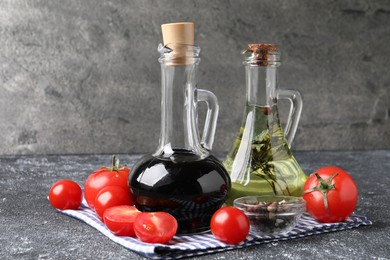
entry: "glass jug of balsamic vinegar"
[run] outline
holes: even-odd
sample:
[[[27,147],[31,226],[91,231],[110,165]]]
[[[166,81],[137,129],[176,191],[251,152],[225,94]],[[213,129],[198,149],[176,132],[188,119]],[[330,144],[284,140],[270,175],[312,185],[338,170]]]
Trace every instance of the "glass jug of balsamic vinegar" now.
[[[129,180],[129,185],[132,190],[136,207],[142,211],[164,211],[173,215],[178,220],[178,234],[208,231],[212,214],[221,207],[226,200],[231,186],[229,175],[224,167],[210,152],[214,137],[218,112],[218,106],[216,96],[209,91],[196,88],[200,48],[193,45],[194,23],[177,23],[162,25],[164,41],[164,45],[160,44],[159,48],[162,78],[161,123],[160,141],[157,150],[154,154],[144,156],[133,168]],[[200,100],[207,103],[208,107],[203,135],[201,139],[198,132],[197,117],[197,104]]]
[[[280,55],[275,44],[250,44],[243,53],[245,57],[244,63],[246,71],[246,106],[240,130],[228,154],[223,163],[230,175],[232,186],[228,199],[227,204],[232,204],[234,199],[244,196],[259,195],[282,195],[301,196],[302,189],[305,182],[306,176],[292,154],[290,149],[298,124],[302,108],[302,101],[299,92],[292,90],[277,90],[277,69],[280,64]],[[290,101],[290,112],[283,132],[280,122],[278,108],[278,99],[286,99]]]

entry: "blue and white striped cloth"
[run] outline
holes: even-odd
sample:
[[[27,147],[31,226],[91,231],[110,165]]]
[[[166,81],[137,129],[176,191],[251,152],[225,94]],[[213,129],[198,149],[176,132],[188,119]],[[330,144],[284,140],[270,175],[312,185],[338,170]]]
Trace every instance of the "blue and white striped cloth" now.
[[[302,237],[329,232],[354,228],[363,225],[369,225],[373,223],[365,217],[353,215],[343,222],[337,223],[326,223],[328,224],[319,223],[307,215],[303,216],[296,227],[290,232],[284,235],[274,236],[258,236],[251,234],[247,236],[246,240],[237,245],[232,246],[219,241],[209,232],[200,234],[175,236],[168,244],[151,244],[142,242],[136,238],[128,237],[121,237],[113,235],[105,226],[103,222],[99,220],[94,211],[89,208],[84,200],[81,206],[78,210],[64,210],[60,212],[78,219],[93,227],[115,242],[139,254],[152,259],[174,259],[195,256],[241,248],[249,246]]]

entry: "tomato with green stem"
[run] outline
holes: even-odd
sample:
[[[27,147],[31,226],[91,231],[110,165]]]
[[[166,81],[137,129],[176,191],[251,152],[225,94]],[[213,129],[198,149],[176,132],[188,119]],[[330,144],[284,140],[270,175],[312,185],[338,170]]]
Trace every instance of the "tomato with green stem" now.
[[[344,220],[352,214],[356,207],[358,196],[358,190],[354,181],[350,175],[342,169],[333,166],[329,166],[320,169],[309,176],[303,188],[303,198],[306,202],[306,208],[311,216],[320,222],[339,222]]]
[[[130,197],[132,195],[128,187],[128,177],[130,173],[130,169],[126,167],[119,165],[119,161],[114,154],[112,160],[112,166],[108,167],[103,167],[91,174],[89,176],[86,181],[84,188],[84,194],[88,205],[93,209],[95,208],[94,202],[97,196],[101,189],[108,186],[118,186],[124,189],[128,190]]]

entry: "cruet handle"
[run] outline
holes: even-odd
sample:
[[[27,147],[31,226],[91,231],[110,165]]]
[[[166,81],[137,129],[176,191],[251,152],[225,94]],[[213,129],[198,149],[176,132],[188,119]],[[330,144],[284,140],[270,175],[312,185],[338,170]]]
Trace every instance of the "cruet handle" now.
[[[290,108],[289,113],[284,131],[285,136],[287,140],[288,145],[290,148],[296,133],[302,110],[302,106],[303,104],[301,95],[298,91],[294,90],[279,90],[278,93],[278,99],[282,99],[289,100],[290,102]]]
[[[201,89],[197,89],[197,102],[202,101],[206,103],[207,105],[207,112],[204,127],[203,134],[201,140],[201,142],[202,146],[208,150],[211,150],[214,141],[214,137],[216,129],[217,121],[219,110],[218,100],[216,96],[211,92],[207,90]]]

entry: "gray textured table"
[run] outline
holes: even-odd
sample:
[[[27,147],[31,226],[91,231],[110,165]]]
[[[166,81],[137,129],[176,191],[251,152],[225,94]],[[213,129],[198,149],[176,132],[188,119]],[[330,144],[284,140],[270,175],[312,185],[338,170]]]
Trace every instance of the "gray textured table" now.
[[[46,197],[52,184],[63,178],[72,179],[82,185],[92,171],[103,165],[108,165],[111,159],[111,155],[81,155],[59,156],[0,156],[0,259],[123,259],[143,259],[143,257],[116,244],[91,227],[80,221],[59,213],[51,207]],[[318,168],[329,165],[339,166],[347,171],[354,177],[359,189],[359,201],[355,213],[369,217],[373,222],[372,226],[296,239],[203,256],[196,258],[203,259],[325,259],[390,259],[390,221],[388,191],[390,184],[390,151],[340,151],[336,152],[295,152],[295,156],[307,174]],[[120,160],[131,165],[138,159],[140,155],[119,155]]]

